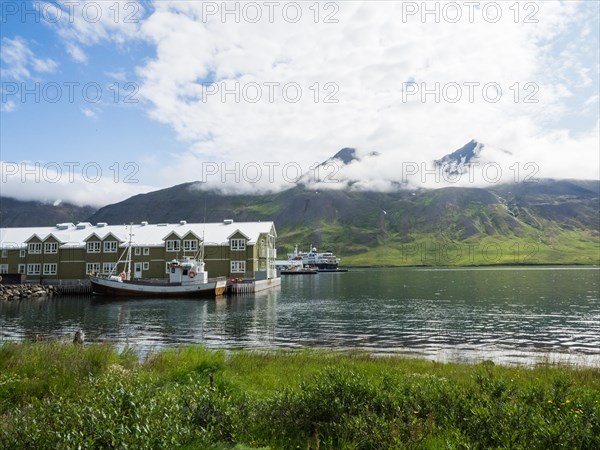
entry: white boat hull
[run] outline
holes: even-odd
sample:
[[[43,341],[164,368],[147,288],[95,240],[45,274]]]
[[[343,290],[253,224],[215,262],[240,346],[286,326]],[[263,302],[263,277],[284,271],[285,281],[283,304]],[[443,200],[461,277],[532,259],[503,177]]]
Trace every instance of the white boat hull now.
[[[213,298],[224,294],[227,286],[227,279],[218,279],[204,283],[196,283],[192,282],[184,283],[159,283],[139,281],[118,281],[100,277],[90,276],[93,294],[112,296],[141,297],[183,297],[206,298]]]

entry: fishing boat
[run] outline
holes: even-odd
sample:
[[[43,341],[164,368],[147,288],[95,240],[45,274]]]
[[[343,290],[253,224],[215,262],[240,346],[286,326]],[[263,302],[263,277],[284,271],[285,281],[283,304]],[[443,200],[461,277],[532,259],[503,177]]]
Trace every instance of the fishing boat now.
[[[175,259],[169,263],[169,281],[157,280],[131,279],[131,233],[130,242],[121,258],[109,274],[95,274],[89,275],[93,294],[122,297],[175,297],[214,298],[223,294],[227,286],[227,279],[223,277],[209,279],[203,259],[203,245],[201,249],[202,257]],[[116,275],[117,268],[121,262],[124,263],[124,270]],[[123,255],[127,255],[122,262]]]

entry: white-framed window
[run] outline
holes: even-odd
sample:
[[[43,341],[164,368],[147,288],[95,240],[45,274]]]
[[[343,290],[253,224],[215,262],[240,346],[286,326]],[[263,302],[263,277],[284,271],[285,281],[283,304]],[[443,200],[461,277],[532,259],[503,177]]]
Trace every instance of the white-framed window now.
[[[149,270],[149,262],[143,262],[143,270]]]
[[[26,270],[26,265],[24,264],[18,264],[18,273],[21,274],[25,274]]]
[[[86,273],[95,273],[100,272],[100,270],[101,266],[99,262],[96,262],[92,263],[86,263]]]
[[[246,249],[246,240],[244,239],[231,239],[230,244],[230,249],[233,251],[241,251]]]
[[[58,253],[58,243],[56,242],[48,242],[44,244],[44,253],[49,254],[54,254]]]
[[[7,258],[8,256],[8,251],[7,249],[3,249],[1,252],[1,257],[3,258]]]
[[[43,266],[43,274],[46,275],[56,275],[57,273],[57,264],[55,263],[45,263]]]
[[[35,264],[28,264],[27,267],[27,275],[39,275],[40,273],[41,268],[41,264],[37,263]]]
[[[134,255],[138,256],[141,255],[141,248],[139,247],[135,247],[134,250]]]
[[[109,262],[107,263],[103,263],[103,273],[107,274],[115,271],[116,263],[112,262]]]
[[[7,264],[0,264],[0,273],[8,273],[9,269],[9,265]]]
[[[166,262],[165,265],[165,272],[166,274],[170,274],[171,269],[170,264],[171,264],[170,262]]]
[[[26,256],[26,249],[20,249],[20,255],[19,253],[20,258],[25,258]]]
[[[104,253],[116,253],[117,251],[117,241],[105,241],[104,244]]]
[[[180,251],[181,241],[179,240],[167,240],[166,243],[166,251],[175,252]]]
[[[90,242],[87,242],[86,248],[88,253],[100,253],[101,247],[101,243],[98,241],[94,241]]]
[[[246,271],[246,261],[230,261],[230,272],[233,273],[245,273]]]
[[[31,254],[41,254],[42,252],[42,244],[40,243],[29,243],[28,246],[28,253]]]
[[[148,255],[150,254],[150,250],[149,247],[144,247],[143,250],[143,255],[147,256]]]
[[[198,241],[196,240],[184,240],[183,243],[183,250],[187,252],[188,251],[197,251],[198,249]]]

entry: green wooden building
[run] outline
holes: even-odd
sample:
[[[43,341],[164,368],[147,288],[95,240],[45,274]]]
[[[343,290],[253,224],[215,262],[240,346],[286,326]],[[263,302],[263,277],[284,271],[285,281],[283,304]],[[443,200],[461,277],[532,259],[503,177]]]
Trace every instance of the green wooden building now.
[[[229,277],[262,280],[278,278],[274,262],[276,258],[276,230],[273,222],[250,222],[236,223],[230,219],[219,223],[200,224],[183,221],[173,224],[162,223],[156,224],[109,225],[105,223],[64,223],[51,227],[0,228],[0,273],[24,273],[28,282],[41,282],[55,280],[66,280],[87,279],[87,274],[95,272],[110,273],[130,244],[132,248],[132,277],[137,278],[152,278],[159,279],[167,277],[167,264],[173,259],[188,256],[197,256],[202,249],[209,277],[225,276]]]

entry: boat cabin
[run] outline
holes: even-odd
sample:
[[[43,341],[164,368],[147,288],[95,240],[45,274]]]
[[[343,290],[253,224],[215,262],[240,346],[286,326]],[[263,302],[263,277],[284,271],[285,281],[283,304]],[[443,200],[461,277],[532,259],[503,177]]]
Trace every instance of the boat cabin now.
[[[169,283],[193,283],[202,284],[208,282],[208,273],[204,269],[204,263],[191,258],[185,258],[182,260],[173,259],[170,264]]]

